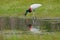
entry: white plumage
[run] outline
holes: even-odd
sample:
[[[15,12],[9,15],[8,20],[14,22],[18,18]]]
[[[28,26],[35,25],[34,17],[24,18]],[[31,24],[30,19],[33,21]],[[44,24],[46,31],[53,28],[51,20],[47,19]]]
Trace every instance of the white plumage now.
[[[38,31],[40,30],[36,28],[32,28],[29,30],[33,33],[40,33],[42,31]]]
[[[35,9],[43,5],[41,4],[32,4],[30,7],[30,8]]]

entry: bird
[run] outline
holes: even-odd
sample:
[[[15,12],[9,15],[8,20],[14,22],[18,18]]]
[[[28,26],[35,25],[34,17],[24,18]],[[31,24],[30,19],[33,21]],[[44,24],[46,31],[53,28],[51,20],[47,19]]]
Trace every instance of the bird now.
[[[28,25],[29,27],[30,32],[35,33],[40,33],[42,32],[38,29],[34,27],[33,28],[31,24]]]
[[[30,6],[26,11],[24,15],[26,16],[27,14],[32,12],[36,10],[35,9],[43,5],[41,4],[34,4],[30,5]]]

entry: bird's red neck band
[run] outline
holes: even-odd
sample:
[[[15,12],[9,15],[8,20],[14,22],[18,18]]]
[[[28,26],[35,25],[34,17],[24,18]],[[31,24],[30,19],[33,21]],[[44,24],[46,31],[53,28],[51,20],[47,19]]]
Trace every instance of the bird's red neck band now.
[[[28,10],[32,12],[32,8],[28,8],[30,9]]]
[[[32,27],[32,26],[30,23],[29,28],[30,31]]]

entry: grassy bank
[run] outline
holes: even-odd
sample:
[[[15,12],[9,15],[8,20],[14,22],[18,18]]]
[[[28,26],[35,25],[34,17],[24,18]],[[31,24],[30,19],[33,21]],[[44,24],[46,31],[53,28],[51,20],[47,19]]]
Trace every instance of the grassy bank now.
[[[60,32],[53,32],[55,33],[51,33],[42,35],[33,34],[35,35],[30,35],[24,34],[16,35],[4,36],[3,39],[6,40],[60,40]],[[2,39],[0,36],[0,40]]]
[[[36,9],[35,13],[34,11],[36,17],[45,18],[51,18],[60,17],[60,0],[0,0],[0,16],[10,16],[8,17],[13,16],[22,17],[24,14],[26,9],[28,9],[31,4],[36,3],[41,3],[42,5],[43,6],[37,9]],[[31,17],[32,16],[32,12],[31,14],[28,14],[27,17]]]

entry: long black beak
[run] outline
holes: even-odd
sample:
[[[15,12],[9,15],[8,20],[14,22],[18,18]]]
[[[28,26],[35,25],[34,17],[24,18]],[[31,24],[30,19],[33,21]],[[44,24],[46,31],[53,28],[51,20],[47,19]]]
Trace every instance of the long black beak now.
[[[26,16],[27,14],[33,12],[29,9],[27,10],[26,11],[24,15]]]
[[[25,14],[24,15],[26,16],[28,14],[29,10],[26,10]]]

